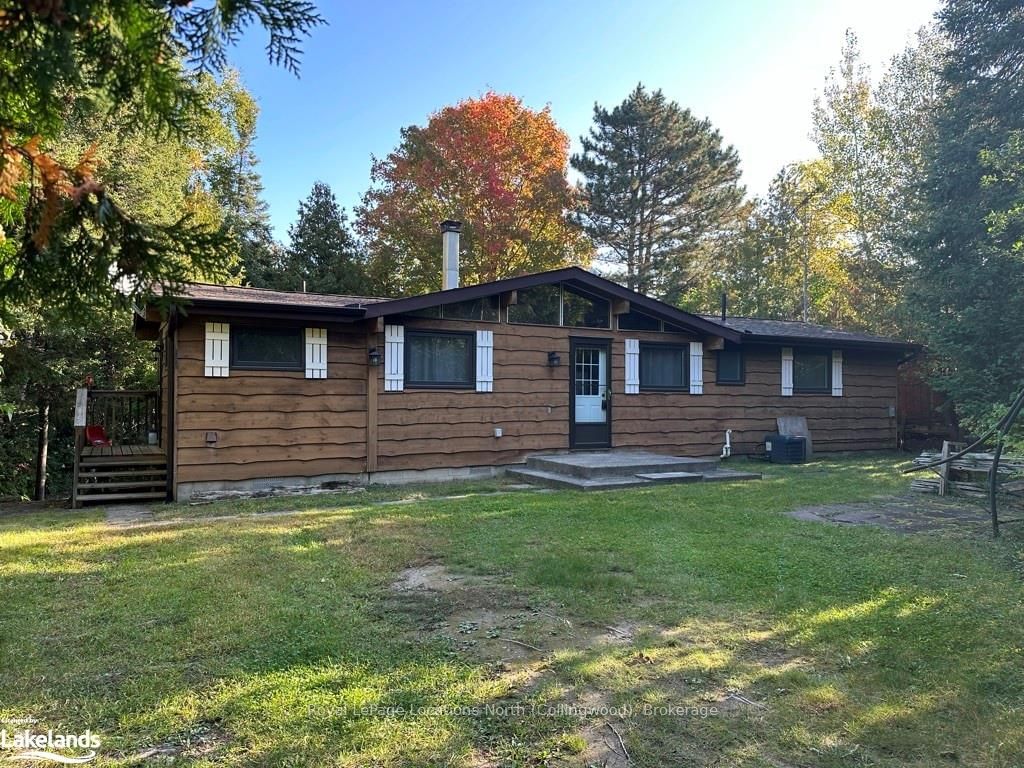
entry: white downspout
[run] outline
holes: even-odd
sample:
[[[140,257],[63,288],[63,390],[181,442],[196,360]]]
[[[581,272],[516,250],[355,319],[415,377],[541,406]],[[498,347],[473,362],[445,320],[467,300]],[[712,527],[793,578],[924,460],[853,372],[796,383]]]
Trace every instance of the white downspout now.
[[[731,457],[731,436],[732,430],[728,428],[725,433],[725,443],[722,450],[721,458],[724,459]]]

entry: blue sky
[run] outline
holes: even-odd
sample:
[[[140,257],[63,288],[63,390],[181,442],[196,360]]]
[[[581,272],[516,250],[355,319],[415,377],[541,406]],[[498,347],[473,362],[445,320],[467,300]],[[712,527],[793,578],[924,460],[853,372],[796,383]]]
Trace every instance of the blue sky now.
[[[254,28],[235,51],[232,61],[261,105],[257,150],[275,231],[284,240],[300,201],[317,179],[329,183],[342,205],[351,210],[368,186],[371,155],[383,156],[396,146],[402,126],[425,123],[432,111],[489,89],[516,94],[534,109],[547,105],[575,148],[590,124],[594,101],[613,107],[640,81],[711,121],[738,150],[748,193],[760,194],[783,164],[814,155],[809,135],[812,100],[839,55],[846,27],[857,31],[867,60],[877,68],[906,45],[915,30],[931,18],[938,0],[654,0],[632,3],[609,0],[486,2],[330,2],[318,3],[330,25],[316,30],[305,46],[300,79],[266,62],[260,30]]]

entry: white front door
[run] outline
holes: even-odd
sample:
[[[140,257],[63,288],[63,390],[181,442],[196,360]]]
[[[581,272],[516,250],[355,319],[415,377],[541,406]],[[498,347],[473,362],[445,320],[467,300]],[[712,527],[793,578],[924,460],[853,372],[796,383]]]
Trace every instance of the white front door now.
[[[580,346],[575,349],[574,369],[575,391],[575,420],[577,424],[584,423],[592,424],[605,422],[607,418],[606,400],[607,394],[607,352],[605,348]]]

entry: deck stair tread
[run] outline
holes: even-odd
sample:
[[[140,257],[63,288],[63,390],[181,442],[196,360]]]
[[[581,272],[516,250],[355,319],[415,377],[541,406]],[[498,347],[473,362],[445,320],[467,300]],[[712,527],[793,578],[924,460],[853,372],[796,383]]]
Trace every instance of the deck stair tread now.
[[[166,457],[154,455],[143,455],[139,456],[99,457],[82,458],[80,461],[80,468],[87,467],[135,466],[166,465]]]
[[[93,470],[92,466],[84,470],[80,469],[80,477],[84,479],[91,479],[121,477],[146,477],[150,476],[154,477],[165,478],[167,473],[166,467],[162,466],[153,468],[140,468],[132,466],[123,468],[113,468],[109,469],[105,467],[101,470]]]
[[[99,501],[119,501],[142,500],[158,500],[165,499],[167,495],[165,490],[160,491],[146,492],[123,492],[108,494],[88,494],[79,496],[79,500],[92,502]]]
[[[93,483],[83,482],[78,482],[77,489],[80,494],[90,491],[103,491],[111,489],[145,488],[149,489],[166,487],[166,479],[160,478],[161,479],[106,482]]]

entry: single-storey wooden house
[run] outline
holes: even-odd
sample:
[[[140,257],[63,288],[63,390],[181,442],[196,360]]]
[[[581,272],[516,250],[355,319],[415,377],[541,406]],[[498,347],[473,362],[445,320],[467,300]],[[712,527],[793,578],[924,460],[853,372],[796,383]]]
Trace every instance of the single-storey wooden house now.
[[[683,456],[719,456],[729,429],[734,455],[758,450],[780,415],[806,416],[817,452],[895,448],[897,420],[897,368],[916,348],[904,342],[804,323],[690,314],[576,267],[456,288],[457,227],[448,226],[445,248],[447,289],[409,298],[383,299],[200,284],[189,285],[184,306],[163,317],[152,308],[139,311],[137,333],[160,342],[162,368],[156,445],[149,450],[165,458],[167,494],[182,499],[199,490],[365,478],[383,481],[460,476],[521,462],[530,454],[578,449],[641,448]]]

